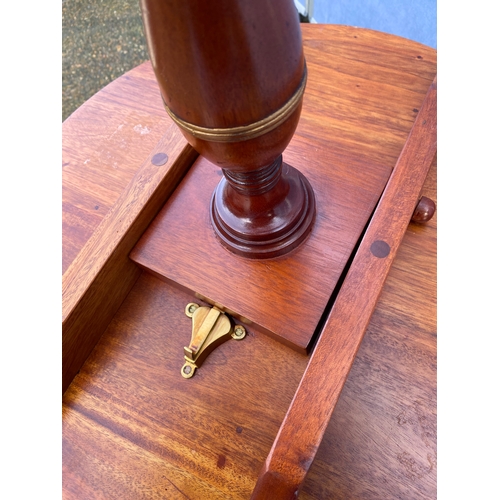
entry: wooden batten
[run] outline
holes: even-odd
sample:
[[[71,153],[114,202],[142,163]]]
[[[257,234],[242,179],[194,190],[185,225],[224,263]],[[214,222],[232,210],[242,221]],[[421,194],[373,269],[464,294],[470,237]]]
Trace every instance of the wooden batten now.
[[[429,90],[396,165],[354,258],[318,341],[296,393],[260,475],[252,496],[252,500],[271,500],[277,498],[288,500],[296,498],[313,461],[354,360],[395,256],[419,199],[420,194],[437,149],[437,77]]]
[[[63,275],[62,284],[62,389],[64,393],[92,350],[140,274],[140,270],[128,257],[129,252],[192,164],[197,154],[186,142],[176,125],[172,123],[105,218]],[[159,153],[166,153],[169,159],[162,165],[154,165],[154,156]]]

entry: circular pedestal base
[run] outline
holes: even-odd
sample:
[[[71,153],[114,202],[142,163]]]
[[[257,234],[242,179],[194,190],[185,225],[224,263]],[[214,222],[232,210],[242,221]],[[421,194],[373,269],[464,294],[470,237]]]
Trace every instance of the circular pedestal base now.
[[[312,229],[315,218],[315,199],[313,190],[309,182],[299,171],[285,163],[280,163],[276,181],[269,183],[273,187],[262,193],[254,189],[251,195],[239,186],[234,187],[232,180],[225,177],[221,180],[214,192],[211,202],[211,222],[216,235],[222,244],[229,250],[238,255],[253,259],[265,259],[281,256],[293,250],[307,238]]]

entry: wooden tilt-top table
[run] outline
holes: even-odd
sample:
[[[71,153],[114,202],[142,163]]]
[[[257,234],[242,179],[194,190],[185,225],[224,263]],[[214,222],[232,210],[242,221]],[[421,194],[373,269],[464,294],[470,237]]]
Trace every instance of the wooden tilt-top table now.
[[[182,354],[192,327],[183,310],[188,302],[199,301],[193,294],[136,266],[128,257],[148,225],[197,157],[164,110],[150,63],[146,62],[109,84],[70,116],[63,124],[63,270],[66,279],[76,270],[108,265],[112,271],[101,280],[123,279],[111,297],[100,297],[103,310],[78,326],[78,318],[71,321],[84,340],[79,346],[63,337],[63,499],[185,499],[249,499],[311,356],[248,326],[248,336],[241,342],[230,341],[214,350],[192,379],[181,378]],[[332,417],[298,497],[304,499],[428,499],[436,497],[436,216],[425,224],[409,224]],[[436,73],[436,51],[413,41],[364,29],[331,25],[301,25],[309,76],[301,120],[287,154],[298,163],[301,151],[321,151],[331,164],[353,164],[353,174],[364,164],[390,176]],[[129,193],[129,187],[139,179],[146,192],[161,169],[168,173],[175,158],[178,171],[160,190],[164,199],[152,208],[147,204],[131,223],[132,204],[141,202],[144,192]],[[137,225],[115,244],[124,256],[106,255],[107,247],[88,244],[104,234],[110,242],[127,223]],[[434,158],[422,194],[436,201],[436,163]],[[167,152],[169,160],[162,165],[161,151]],[[128,209],[116,216],[121,202]],[[113,216],[116,226],[106,225]]]

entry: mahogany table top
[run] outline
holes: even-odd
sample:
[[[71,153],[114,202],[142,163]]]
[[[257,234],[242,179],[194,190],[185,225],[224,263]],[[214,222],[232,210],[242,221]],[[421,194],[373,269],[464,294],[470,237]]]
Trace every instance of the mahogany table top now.
[[[183,348],[190,333],[190,322],[183,311],[192,296],[142,271],[101,338],[63,396],[63,499],[249,498],[263,464],[308,362],[308,357],[252,329],[244,341],[226,343],[211,354],[197,375],[188,381],[180,376]],[[403,240],[342,393],[299,498],[306,499],[410,498],[427,500],[436,496],[436,217],[425,224],[410,224]],[[324,94],[336,98],[336,108],[323,116],[315,142],[328,143],[339,157],[359,144],[360,159],[395,164],[427,90],[436,73],[436,52],[431,48],[401,38],[364,29],[331,25],[301,25],[309,71],[317,71],[325,81]],[[144,63],[107,86],[71,115],[63,124],[63,274],[68,269],[172,123],[165,113],[150,64]],[[374,89],[401,101],[401,113],[385,117]],[[422,194],[436,200],[436,164],[434,160]],[[340,114],[345,127],[333,130],[334,114]],[[354,95],[358,109],[341,105]],[[355,118],[361,114],[370,126],[361,128]],[[303,123],[303,130],[311,131],[315,124]]]

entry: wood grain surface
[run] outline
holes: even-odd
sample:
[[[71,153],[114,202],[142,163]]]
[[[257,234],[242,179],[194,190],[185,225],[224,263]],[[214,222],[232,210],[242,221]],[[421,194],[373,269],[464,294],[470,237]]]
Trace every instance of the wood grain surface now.
[[[140,274],[140,269],[127,257],[132,248],[191,165],[197,154],[183,139],[177,127],[172,123],[139,170],[63,275],[62,286],[62,330],[63,388],[64,392],[106,328],[114,314]],[[164,165],[155,165],[155,155],[169,153]]]
[[[437,279],[436,258],[438,209],[434,218],[425,224],[411,223],[406,231],[337,404],[299,496],[303,500],[330,498],[363,499],[404,499],[427,500],[437,498],[437,444],[436,323]],[[436,201],[436,159],[434,160],[422,193]]]
[[[281,155],[293,136],[300,117],[303,94],[307,80],[300,25],[296,9],[291,0],[259,0],[208,4],[203,0],[172,0],[168,3],[151,0],[140,0],[144,26],[152,64],[167,112],[180,127],[188,142],[205,158],[223,170],[223,176],[211,204],[212,224],[221,244],[238,255],[256,259],[271,258],[289,253],[307,238],[314,222],[315,208],[314,193],[302,173],[291,167],[281,168]]]
[[[171,123],[162,106],[157,86],[149,63],[145,63],[108,85],[73,113],[63,124],[62,145],[62,169],[63,175],[62,200],[63,274],[74,259],[140,167],[146,160]]]
[[[98,345],[66,393],[64,399],[63,455],[66,498],[185,498],[183,494],[191,498],[247,498],[253,488],[257,473],[285,414],[308,359],[264,336],[254,334],[251,330],[242,342],[230,341],[214,351],[192,379],[185,380],[180,373],[183,362],[183,348],[190,339],[191,321],[183,312],[192,296],[177,290],[144,273],[134,287]],[[266,352],[273,355],[259,356]]]
[[[252,329],[242,342],[228,342],[213,352],[192,380],[181,378],[182,350],[190,338],[190,320],[184,314],[184,306],[194,297],[147,274],[142,273],[63,397],[63,499],[249,498],[309,359]],[[436,277],[435,266],[437,213],[427,225],[409,224],[343,390],[301,492],[300,498],[432,499],[436,497]],[[297,130],[313,150],[318,142],[330,145],[333,157],[341,158],[354,149],[360,151],[352,171],[366,163],[394,166],[436,70],[436,51],[408,40],[363,29],[336,26],[302,25],[307,65],[325,74],[328,84],[315,96],[305,94],[304,106],[320,106],[323,98],[336,98],[336,105],[315,120],[304,113]],[[63,125],[64,262],[68,266],[110,209],[171,123],[163,111],[150,65],[145,64],[113,83],[73,114]],[[377,100],[375,83],[393,94],[400,106],[397,116],[386,115]],[[435,162],[422,194],[435,200]],[[109,160],[122,140],[135,142],[131,151],[124,147],[120,163]],[[363,116],[370,126],[357,130],[356,122]],[[149,134],[140,134],[139,124],[150,129]],[[357,106],[344,104],[355,95]],[[384,129],[383,138],[376,138],[379,130]]]
[[[331,168],[329,151],[320,147],[316,150],[318,157],[310,162],[306,143],[299,141],[295,145],[294,141],[284,153],[295,158],[295,166],[310,179],[317,199],[317,219],[311,234],[301,246],[291,253],[278,258],[259,261],[242,258],[227,251],[214,236],[209,214],[210,198],[220,179],[220,169],[200,156],[182,182],[131,253],[131,259],[160,278],[169,280],[218,307],[232,314],[240,320],[305,354],[326,306],[342,272],[378,200],[387,180],[389,169],[367,164],[351,182],[347,180],[352,163],[348,158]]]
[[[239,258],[224,250],[214,238],[208,210],[212,193],[220,179],[220,170],[201,156],[183,183],[172,197],[131,254],[132,259],[158,276],[168,279],[199,295],[209,302],[253,324],[262,331],[303,352],[307,349],[330,297],[353,249],[380,195],[410,130],[428,86],[423,77],[410,85],[406,73],[400,82],[393,79],[401,67],[408,68],[407,55],[389,50],[384,46],[377,53],[371,50],[361,56],[356,49],[361,33],[352,36],[353,46],[345,50],[342,43],[323,41],[323,51],[317,51],[315,41],[304,40],[309,73],[301,119],[295,135],[284,153],[284,160],[302,172],[310,182],[316,194],[317,215],[312,234],[304,244],[292,254],[258,263]],[[425,64],[425,78],[433,77]],[[420,67],[423,63],[416,54],[415,59]],[[352,63],[356,71],[346,65]]]
[[[327,319],[290,407],[259,477],[252,499],[259,500],[279,498],[291,500],[297,497],[314,458],[350,370],[398,248],[418,203],[419,197],[437,148],[437,79],[433,80],[417,118],[361,242]]]

